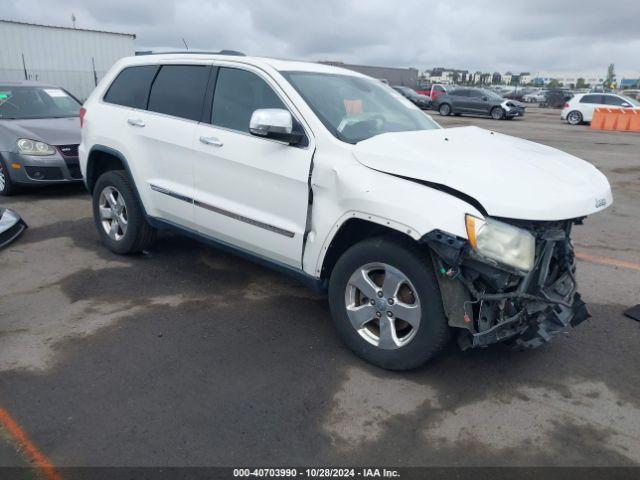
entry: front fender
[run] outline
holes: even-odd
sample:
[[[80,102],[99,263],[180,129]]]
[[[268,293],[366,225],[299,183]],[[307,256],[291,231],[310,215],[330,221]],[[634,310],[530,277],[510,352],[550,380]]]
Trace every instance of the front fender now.
[[[358,163],[354,163],[340,168],[334,168],[314,173],[312,185],[314,190],[314,199],[312,207],[312,228],[305,249],[303,263],[308,273],[316,276],[320,275],[325,256],[333,238],[344,223],[353,218],[361,219],[399,232],[417,240],[430,231],[438,229],[459,237],[466,238],[465,213],[483,217],[482,213],[468,203],[450,194],[428,186],[371,169]]]

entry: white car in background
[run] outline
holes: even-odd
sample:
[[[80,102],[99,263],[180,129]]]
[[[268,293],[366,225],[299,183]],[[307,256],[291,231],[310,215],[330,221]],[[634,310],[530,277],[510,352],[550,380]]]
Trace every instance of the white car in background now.
[[[523,101],[526,103],[538,103],[544,101],[546,96],[546,90],[539,90],[527,94],[523,96]]]
[[[565,104],[561,114],[561,119],[572,125],[578,125],[587,122],[591,122],[596,107],[617,108],[640,108],[640,104],[638,101],[619,94],[603,93],[588,93],[586,94],[578,94],[573,97]]]

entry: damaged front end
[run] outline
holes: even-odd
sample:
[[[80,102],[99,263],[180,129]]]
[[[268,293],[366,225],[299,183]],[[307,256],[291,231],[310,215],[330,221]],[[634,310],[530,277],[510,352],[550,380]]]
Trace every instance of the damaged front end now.
[[[468,241],[437,230],[430,232],[422,240],[430,247],[447,317],[450,325],[459,329],[458,342],[462,349],[486,346],[494,343],[506,341],[523,348],[534,348],[548,341],[555,333],[577,325],[591,316],[576,289],[574,250],[570,239],[571,229],[574,223],[581,223],[580,219],[561,221],[526,221],[507,219],[498,219],[504,224],[508,224],[528,232],[533,236],[535,252],[530,270],[526,271],[508,266],[479,254]]]

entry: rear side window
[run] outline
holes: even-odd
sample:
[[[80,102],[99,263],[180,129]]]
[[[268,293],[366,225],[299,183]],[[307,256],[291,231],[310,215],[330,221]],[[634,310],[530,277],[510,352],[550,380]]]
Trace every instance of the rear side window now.
[[[254,73],[240,69],[228,68],[220,68],[218,75],[213,102],[212,117],[212,124],[221,127],[244,132],[249,132],[249,125],[252,114],[256,109],[271,108],[288,109],[269,85],[262,79]]]
[[[202,65],[163,65],[152,86],[147,110],[197,121],[201,120],[204,98],[210,70],[210,66]]]
[[[628,103],[622,99],[616,96],[606,95],[608,96],[604,96],[605,102],[606,104],[611,105],[618,106],[622,106],[624,103]]]
[[[604,102],[602,97],[604,97],[601,95],[585,95],[580,101],[580,103],[597,104],[603,104]]]
[[[156,65],[146,65],[142,66],[129,67],[122,70],[113,82],[104,97],[105,102],[141,109],[145,110],[150,87],[154,77],[159,67]]]

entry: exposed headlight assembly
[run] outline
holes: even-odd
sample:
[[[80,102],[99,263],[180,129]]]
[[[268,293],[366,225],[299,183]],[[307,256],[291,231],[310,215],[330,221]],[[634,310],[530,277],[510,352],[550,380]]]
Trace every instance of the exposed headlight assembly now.
[[[56,153],[56,150],[51,146],[43,142],[27,139],[22,138],[17,140],[17,145],[18,153],[28,155],[44,156],[48,155],[52,155]]]
[[[531,233],[523,229],[489,218],[482,219],[466,214],[466,227],[469,243],[478,254],[484,257],[525,272],[531,271],[534,265],[535,257],[535,239]]]

